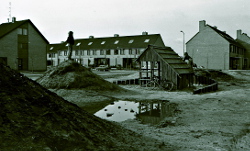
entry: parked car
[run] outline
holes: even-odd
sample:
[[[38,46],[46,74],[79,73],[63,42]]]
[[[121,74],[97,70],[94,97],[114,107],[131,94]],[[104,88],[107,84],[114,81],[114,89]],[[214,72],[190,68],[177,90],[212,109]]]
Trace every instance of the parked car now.
[[[101,65],[95,69],[98,71],[109,71],[109,69],[108,65]]]

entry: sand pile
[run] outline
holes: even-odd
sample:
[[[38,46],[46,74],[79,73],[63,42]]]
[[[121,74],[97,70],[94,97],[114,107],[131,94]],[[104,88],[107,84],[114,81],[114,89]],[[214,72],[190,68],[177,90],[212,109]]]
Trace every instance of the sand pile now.
[[[159,144],[157,145],[154,140],[142,137],[130,131],[126,130],[114,123],[102,120],[90,114],[71,103],[58,96],[54,93],[46,89],[34,81],[7,67],[0,64],[0,143],[0,150],[37,151],[44,150],[66,151],[79,150],[159,150]]]
[[[61,63],[57,66],[52,68],[48,71],[42,76],[36,80],[39,83],[46,88],[55,89],[70,89],[75,88],[79,89],[80,88],[84,88],[92,90],[103,90],[107,91],[112,90],[122,90],[119,86],[109,82],[105,80],[99,76],[95,74],[86,68],[80,65],[80,64],[70,60],[68,60]]]

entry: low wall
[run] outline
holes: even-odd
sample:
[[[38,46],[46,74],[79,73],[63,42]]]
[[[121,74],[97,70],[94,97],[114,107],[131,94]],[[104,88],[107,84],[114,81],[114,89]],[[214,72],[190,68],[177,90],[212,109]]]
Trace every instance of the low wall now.
[[[133,79],[131,79],[117,80],[112,82],[115,84],[128,85],[126,84],[130,85],[132,84],[133,85],[139,85],[139,79],[137,78]]]
[[[209,78],[211,77],[197,76],[195,74],[194,79],[194,84],[203,84],[207,85],[203,87],[198,89],[193,90],[193,94],[198,94],[210,92],[218,90],[218,82],[213,79]]]

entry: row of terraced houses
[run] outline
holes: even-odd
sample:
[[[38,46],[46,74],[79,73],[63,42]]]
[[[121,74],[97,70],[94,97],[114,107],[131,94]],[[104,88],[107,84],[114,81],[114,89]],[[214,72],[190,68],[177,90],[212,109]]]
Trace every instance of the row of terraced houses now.
[[[142,35],[128,36],[120,36],[116,34],[112,37],[108,37],[96,38],[93,36],[89,36],[89,38],[83,39],[76,39],[73,48],[72,59],[80,63],[85,66],[91,66],[108,65],[112,67],[120,66],[126,68],[134,68],[136,65],[135,60],[145,49],[149,45],[155,45],[164,47],[165,46],[160,34],[153,34],[149,35],[147,32],[143,32]],[[48,52],[48,60],[49,64],[53,65],[57,65],[61,62],[67,60],[68,52],[68,45],[66,42],[62,42],[58,44],[49,44],[47,52]]]
[[[68,46],[66,42],[50,44],[34,24],[29,20],[24,20],[18,21],[14,17],[11,22],[4,23],[0,25],[0,62],[9,66],[14,69],[20,70],[37,71],[43,71],[47,69],[47,66],[55,66],[67,59],[68,53]],[[236,70],[250,69],[250,37],[240,30],[237,30],[237,39],[233,38],[224,31],[218,29],[217,27],[209,25],[204,20],[199,22],[199,30],[186,44],[186,50],[193,60],[198,66],[202,66],[209,69]],[[161,47],[165,47],[165,45],[160,34],[148,34],[146,31],[139,35],[121,36],[117,34],[110,37],[98,37],[90,36],[87,38],[75,39],[75,44],[73,47],[72,59],[80,63],[84,66],[96,66],[100,65],[119,66],[126,68],[132,68],[136,67],[135,61],[149,45],[153,45]]]

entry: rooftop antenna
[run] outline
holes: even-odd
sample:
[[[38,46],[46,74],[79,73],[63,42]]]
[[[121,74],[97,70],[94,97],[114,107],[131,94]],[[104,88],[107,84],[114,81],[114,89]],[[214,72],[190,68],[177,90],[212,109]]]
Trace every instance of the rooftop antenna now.
[[[9,2],[9,16],[8,23],[11,19],[11,2]]]

